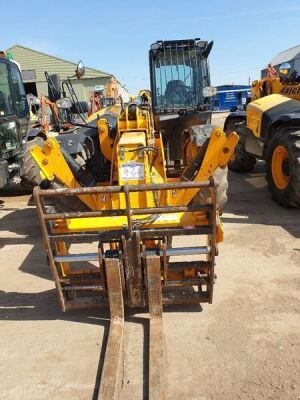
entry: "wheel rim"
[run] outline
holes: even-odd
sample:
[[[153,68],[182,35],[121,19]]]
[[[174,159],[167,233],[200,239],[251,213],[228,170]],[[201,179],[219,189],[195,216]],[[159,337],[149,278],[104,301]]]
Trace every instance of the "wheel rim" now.
[[[280,189],[284,189],[286,188],[288,184],[290,179],[289,172],[289,157],[287,149],[283,146],[279,146],[275,148],[275,149],[272,156],[272,174],[273,180],[276,186]]]

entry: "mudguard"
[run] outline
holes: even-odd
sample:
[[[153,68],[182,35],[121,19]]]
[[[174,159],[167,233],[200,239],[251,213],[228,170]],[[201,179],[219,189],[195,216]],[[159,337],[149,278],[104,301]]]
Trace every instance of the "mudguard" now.
[[[246,111],[238,111],[234,112],[231,112],[226,118],[224,125],[224,131],[226,131],[227,126],[229,122],[230,121],[235,120],[239,120],[243,119],[246,120]]]
[[[289,124],[295,126],[299,126],[299,131],[300,129],[300,112],[295,112],[291,113],[288,113],[280,115],[274,119],[275,120],[270,121],[269,126],[267,126],[265,139],[268,139],[271,135],[272,133],[279,125],[284,124]]]

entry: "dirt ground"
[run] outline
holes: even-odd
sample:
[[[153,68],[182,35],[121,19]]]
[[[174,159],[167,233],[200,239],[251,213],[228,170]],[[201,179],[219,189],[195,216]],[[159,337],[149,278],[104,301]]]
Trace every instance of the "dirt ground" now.
[[[246,175],[230,174],[229,203],[223,216],[225,240],[221,246],[216,268],[217,276],[213,305],[208,305],[165,308],[164,325],[166,349],[167,399],[210,400],[263,399],[300,400],[300,327],[299,304],[300,228],[300,210],[282,209],[273,203],[267,190],[263,164],[258,164],[253,172]],[[0,399],[12,400],[71,399],[96,399],[106,339],[109,327],[109,314],[102,311],[60,312],[41,242],[39,227],[32,198],[13,185],[0,193],[0,386]],[[147,356],[148,324],[147,313],[135,313],[127,312],[122,400],[138,400],[147,398]],[[215,121],[222,122],[224,115],[216,114]]]

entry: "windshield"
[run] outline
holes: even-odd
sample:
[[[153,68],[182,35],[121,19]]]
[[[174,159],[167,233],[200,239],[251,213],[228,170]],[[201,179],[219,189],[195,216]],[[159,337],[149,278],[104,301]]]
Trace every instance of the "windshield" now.
[[[4,116],[13,115],[12,96],[10,85],[8,67],[6,63],[0,61],[0,118]]]
[[[209,82],[207,64],[207,60],[203,58],[199,52],[194,48],[185,47],[177,49],[164,49],[158,52],[153,63],[154,83],[155,87],[154,100],[155,108],[170,108],[174,109],[183,108],[196,108],[203,103],[203,99],[202,90],[204,86],[208,86]]]

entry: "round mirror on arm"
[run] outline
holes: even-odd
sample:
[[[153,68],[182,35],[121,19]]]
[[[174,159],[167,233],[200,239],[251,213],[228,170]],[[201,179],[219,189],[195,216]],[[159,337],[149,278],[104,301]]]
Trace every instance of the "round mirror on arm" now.
[[[287,62],[285,62],[280,65],[279,70],[280,75],[284,77],[288,77],[290,75],[291,69],[291,65]]]
[[[80,79],[84,76],[85,72],[85,67],[84,63],[80,60],[77,65],[75,72],[77,78]]]

